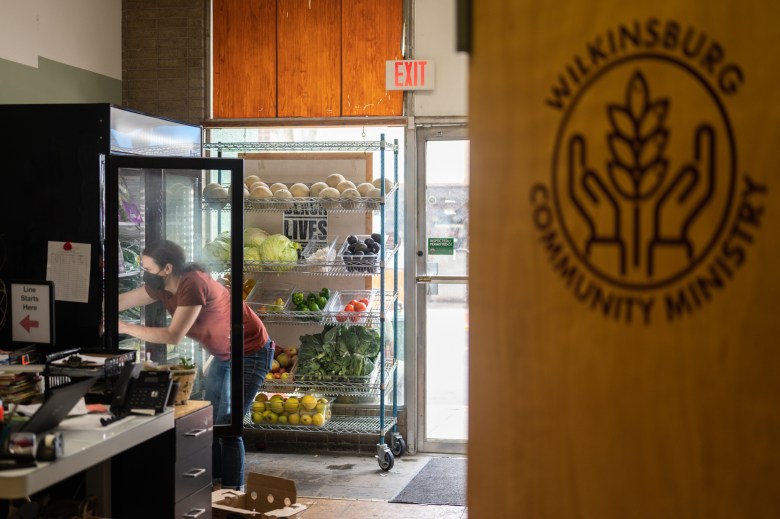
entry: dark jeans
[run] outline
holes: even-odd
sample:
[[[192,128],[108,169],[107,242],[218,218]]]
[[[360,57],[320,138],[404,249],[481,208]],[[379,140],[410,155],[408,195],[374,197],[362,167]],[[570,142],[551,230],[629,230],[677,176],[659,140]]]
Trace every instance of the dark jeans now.
[[[222,480],[222,486],[238,488],[244,486],[244,470],[245,450],[242,436],[215,438],[213,445],[213,478]],[[211,402],[213,407],[215,425],[229,423],[231,410],[230,371],[230,360],[221,361],[215,359],[209,368],[206,385],[205,398]],[[246,416],[254,399],[271,367],[274,354],[271,340],[256,353],[243,356],[243,408],[240,413],[242,417]]]

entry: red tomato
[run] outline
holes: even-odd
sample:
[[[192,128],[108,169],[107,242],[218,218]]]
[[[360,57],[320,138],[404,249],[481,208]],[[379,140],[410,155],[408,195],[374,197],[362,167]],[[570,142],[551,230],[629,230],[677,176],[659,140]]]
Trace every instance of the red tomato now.
[[[352,300],[347,304],[349,305],[353,305],[353,306],[359,301],[354,299]]]
[[[351,304],[347,304],[344,308],[345,311],[351,312],[355,311],[354,305],[350,303]]]
[[[359,301],[365,305],[368,306],[369,302],[369,299],[367,298],[361,298]]]
[[[358,301],[353,305],[354,307],[354,311],[358,312],[362,312],[366,311],[367,307],[365,303]]]
[[[347,316],[343,313],[340,313],[336,315],[336,320],[339,322],[344,322],[347,320]]]

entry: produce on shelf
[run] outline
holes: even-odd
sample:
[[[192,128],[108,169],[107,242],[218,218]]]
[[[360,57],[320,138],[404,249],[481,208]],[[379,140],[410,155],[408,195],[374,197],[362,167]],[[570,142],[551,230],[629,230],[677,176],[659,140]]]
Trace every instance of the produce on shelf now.
[[[258,248],[261,261],[277,263],[281,264],[273,269],[282,271],[291,269],[298,259],[298,252],[301,248],[300,244],[291,240],[282,234],[275,234],[266,238]]]
[[[272,363],[272,368],[266,376],[266,380],[273,380],[277,379],[282,380],[286,380],[291,377],[291,372],[298,358],[298,347],[291,347],[283,348],[277,345]]]
[[[368,298],[352,299],[343,307],[343,311],[338,313],[336,316],[336,321],[343,322],[349,321],[354,322],[358,322],[365,316],[362,314],[368,310],[369,300]]]
[[[263,183],[257,181],[252,187],[250,193],[250,199],[259,199],[272,198],[273,194],[269,187]]]
[[[260,228],[252,227],[245,228],[243,233],[244,243],[245,247],[257,247],[261,245],[265,239],[269,236],[268,232]]]
[[[247,278],[249,279],[245,279],[242,285],[242,299],[246,300],[248,295],[254,287],[256,283],[256,280],[252,278]]]
[[[384,178],[384,188],[386,194],[391,191],[395,183],[389,178]],[[372,183],[375,188],[381,189],[382,183],[382,177],[377,178],[373,179]]]
[[[244,183],[246,187],[251,189],[251,188],[255,183],[260,182],[261,182],[260,178],[256,175],[249,175],[244,178]]]
[[[336,188],[339,184],[345,180],[344,176],[338,173],[334,173],[330,175],[325,179],[326,184],[330,187]]]
[[[292,296],[292,300],[294,307],[294,311],[303,311],[301,312],[311,311],[315,312],[324,310],[331,295],[329,288],[325,287],[319,293],[311,292],[305,295],[302,291],[294,292]]]
[[[231,237],[229,231],[223,231],[213,241],[205,243],[202,253],[203,258],[208,261],[229,261],[231,256],[230,248],[231,246]]]
[[[206,185],[203,190],[203,198],[207,200],[222,200],[228,198],[228,189],[218,183],[214,182]]]
[[[316,182],[311,185],[310,189],[309,194],[312,197],[318,197],[323,189],[330,187],[324,182]]]
[[[316,250],[305,258],[307,263],[311,263],[314,267],[310,267],[315,271],[326,272],[331,268],[327,264],[332,262],[336,259],[337,252],[334,247],[324,245]]]
[[[341,251],[342,258],[348,271],[358,271],[369,272],[373,270],[378,260],[381,249],[382,236],[378,233],[374,233],[365,237],[352,235],[348,236],[343,245]]]
[[[358,325],[348,325],[346,326],[336,326],[320,333],[300,336],[301,343],[296,371],[296,378],[311,380],[324,380],[347,377],[362,377],[370,375],[374,368],[380,351],[380,338],[377,330]]]
[[[308,197],[310,194],[310,188],[306,184],[300,183],[296,183],[290,186],[290,190],[291,194],[295,197]]]
[[[251,421],[256,424],[301,425],[322,426],[330,420],[331,416],[330,401],[326,398],[316,396],[312,394],[305,394],[299,397],[295,396],[284,397],[280,394],[275,394],[270,397],[265,393],[258,393],[252,403],[251,410]]]

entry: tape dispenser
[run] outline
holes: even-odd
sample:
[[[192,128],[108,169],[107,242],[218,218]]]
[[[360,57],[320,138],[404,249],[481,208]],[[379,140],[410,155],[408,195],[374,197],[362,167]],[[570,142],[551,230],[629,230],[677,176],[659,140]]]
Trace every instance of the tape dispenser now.
[[[47,433],[39,440],[37,448],[36,457],[36,461],[53,461],[63,456],[64,449],[62,432],[56,431]]]

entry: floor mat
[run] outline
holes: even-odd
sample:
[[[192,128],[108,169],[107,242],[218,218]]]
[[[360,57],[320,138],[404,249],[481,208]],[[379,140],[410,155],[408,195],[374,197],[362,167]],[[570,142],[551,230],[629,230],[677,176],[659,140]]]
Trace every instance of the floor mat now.
[[[431,458],[428,462],[397,496],[389,502],[398,503],[431,504],[465,506],[466,502],[466,472],[467,462],[466,458],[438,458]]]

